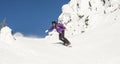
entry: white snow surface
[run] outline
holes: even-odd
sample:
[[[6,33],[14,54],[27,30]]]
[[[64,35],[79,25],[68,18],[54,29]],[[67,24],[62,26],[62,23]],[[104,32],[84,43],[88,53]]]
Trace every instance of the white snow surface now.
[[[58,38],[58,34],[54,31],[52,32],[56,34],[49,33],[51,34],[45,38],[34,38],[24,37],[21,33],[17,32],[13,37],[11,33],[12,29],[11,29],[7,26],[1,29],[0,34],[0,64],[120,64],[120,23],[120,9],[118,8],[113,12],[107,12],[106,14],[102,13],[101,14],[97,12],[93,13],[90,14],[89,19],[89,25],[87,28],[82,28],[86,30],[85,31],[84,33],[80,34],[78,32],[74,33],[75,34],[71,36],[71,35],[67,33],[70,32],[74,29],[71,27],[70,29],[69,27],[72,25],[75,27],[74,24],[76,25],[76,16],[73,16],[74,20],[75,20],[74,22],[72,21],[66,25],[64,26],[68,27],[68,29],[66,31],[66,36],[71,43],[72,47],[66,47],[60,44],[57,43],[61,42]],[[66,3],[65,7],[69,7],[68,4],[74,8],[74,3],[78,3],[79,2],[82,6],[86,2],[84,1],[90,1],[88,0],[71,0],[67,5]],[[101,0],[89,0],[91,1],[94,3],[101,1]],[[111,2],[113,1],[118,3],[119,0],[110,0]],[[69,19],[69,18],[63,15],[61,19],[66,18],[65,17]],[[71,10],[69,10],[65,12],[70,12],[71,15]],[[65,23],[65,21],[61,21],[64,23]],[[80,30],[78,26],[78,29],[76,30]],[[83,2],[85,2],[84,3],[80,3]],[[108,11],[107,8],[106,11]],[[104,0],[106,1],[108,0]],[[84,9],[86,9],[85,7]],[[89,11],[88,13],[90,13]],[[63,19],[65,20],[67,19]],[[82,18],[81,20],[83,20]],[[79,24],[81,25],[81,23]],[[64,6],[63,7],[64,9]],[[68,15],[69,17],[69,14]],[[80,28],[82,29],[81,27]]]

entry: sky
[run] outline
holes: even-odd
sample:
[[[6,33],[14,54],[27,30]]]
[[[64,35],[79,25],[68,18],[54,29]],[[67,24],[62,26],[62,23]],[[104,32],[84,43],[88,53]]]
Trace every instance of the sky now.
[[[70,1],[68,0],[0,0],[0,21],[1,23],[3,19],[6,18],[6,20],[7,26],[8,26],[12,29],[13,33],[19,32],[23,34],[25,36],[33,36],[44,37],[48,34],[45,33],[45,30],[49,28],[51,26],[51,22],[55,20],[56,21],[57,21],[59,16],[62,12],[62,9],[61,9],[63,5],[68,3]]]

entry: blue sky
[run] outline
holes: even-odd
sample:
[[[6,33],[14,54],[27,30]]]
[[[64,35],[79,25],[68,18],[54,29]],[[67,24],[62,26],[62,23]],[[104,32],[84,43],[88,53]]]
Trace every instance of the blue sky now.
[[[57,20],[62,11],[61,8],[63,5],[69,2],[69,0],[0,0],[0,23],[5,17],[7,21],[7,25],[12,29],[14,33],[16,32],[20,32],[26,36],[31,35],[35,35],[41,37],[45,37],[43,36],[47,35],[44,31],[48,28],[50,27],[51,23],[53,20]]]

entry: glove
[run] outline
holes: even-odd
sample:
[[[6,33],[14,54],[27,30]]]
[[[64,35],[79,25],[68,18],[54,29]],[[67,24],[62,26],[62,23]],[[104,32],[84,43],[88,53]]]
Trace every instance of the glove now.
[[[48,30],[46,30],[45,33],[48,33]]]

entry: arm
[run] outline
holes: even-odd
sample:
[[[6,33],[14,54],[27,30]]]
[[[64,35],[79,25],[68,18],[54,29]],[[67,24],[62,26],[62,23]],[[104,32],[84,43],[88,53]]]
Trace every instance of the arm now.
[[[52,26],[51,28],[48,29],[49,32],[53,30]]]
[[[44,32],[50,32],[54,29],[52,27],[47,30]]]

